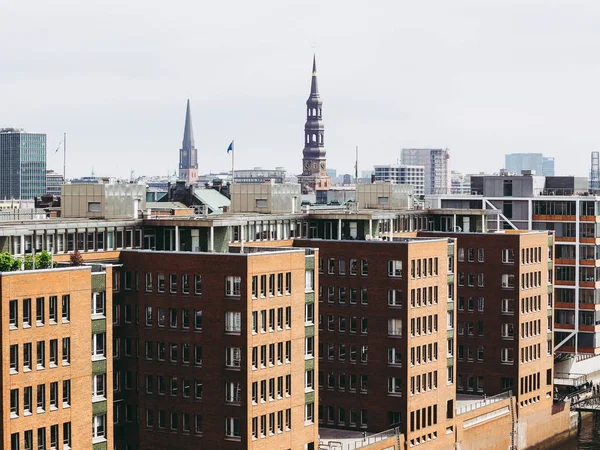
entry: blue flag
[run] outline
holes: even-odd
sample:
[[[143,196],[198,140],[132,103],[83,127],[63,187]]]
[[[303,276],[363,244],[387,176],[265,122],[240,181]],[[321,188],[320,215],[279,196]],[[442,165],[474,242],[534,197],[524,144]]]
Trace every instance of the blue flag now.
[[[232,141],[229,145],[227,149],[227,153],[229,153],[233,151],[234,142]]]

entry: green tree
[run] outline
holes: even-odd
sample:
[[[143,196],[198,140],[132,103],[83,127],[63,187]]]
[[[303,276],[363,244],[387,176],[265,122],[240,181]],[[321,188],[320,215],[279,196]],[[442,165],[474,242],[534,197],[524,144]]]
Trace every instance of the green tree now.
[[[0,272],[16,271],[19,270],[20,264],[20,260],[15,259],[10,253],[6,252],[0,254]]]
[[[52,258],[49,252],[45,250],[36,255],[36,259],[35,266],[38,269],[44,269],[51,268],[52,262]]]

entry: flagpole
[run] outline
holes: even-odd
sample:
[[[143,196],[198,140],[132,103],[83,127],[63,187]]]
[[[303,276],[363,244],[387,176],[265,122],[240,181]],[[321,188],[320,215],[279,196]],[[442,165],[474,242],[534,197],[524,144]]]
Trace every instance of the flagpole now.
[[[67,180],[66,173],[66,159],[67,141],[67,137],[66,133],[64,133],[63,142],[63,175],[64,181],[63,179],[63,184],[66,184],[66,178]]]
[[[231,145],[231,151],[232,169],[232,183],[233,185],[235,181],[234,172],[234,152],[235,154],[234,145],[234,140],[232,140]]]
[[[358,151],[358,146],[356,146],[356,151],[355,168],[355,182],[357,186],[358,184]]]

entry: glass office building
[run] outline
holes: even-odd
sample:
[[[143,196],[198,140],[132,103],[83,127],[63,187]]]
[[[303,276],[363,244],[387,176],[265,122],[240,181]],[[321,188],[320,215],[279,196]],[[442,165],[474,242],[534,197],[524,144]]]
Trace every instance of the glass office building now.
[[[36,196],[40,196],[46,192],[46,134],[28,133],[21,129],[9,128],[2,128],[0,132],[0,199],[31,199]]]

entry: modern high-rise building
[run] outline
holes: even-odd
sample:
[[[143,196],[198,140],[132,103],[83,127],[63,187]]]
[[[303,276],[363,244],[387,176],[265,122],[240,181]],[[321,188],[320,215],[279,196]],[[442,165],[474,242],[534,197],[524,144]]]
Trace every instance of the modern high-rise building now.
[[[596,221],[600,213],[600,196],[588,194],[588,178],[568,177],[548,177],[526,175],[522,176],[471,176],[471,195],[460,195],[432,196],[426,200],[426,207],[440,209],[487,209],[487,219],[482,231],[507,229],[522,230],[546,230],[554,232],[556,244],[553,271],[555,288],[554,343],[557,352],[600,354],[600,338],[596,330],[595,305],[600,304],[600,273],[594,267],[600,263],[600,256],[596,250],[596,242],[600,234],[600,229]],[[462,227],[462,231],[468,231],[471,225],[468,221],[454,223],[455,227]]]
[[[414,192],[417,195],[424,195],[425,179],[425,170],[423,166],[412,166],[401,164],[397,165],[380,165],[374,166],[375,178],[375,182],[384,182],[388,181],[397,184],[413,185],[415,189]]]
[[[322,118],[322,101],[320,97],[318,89],[316,65],[316,57],[314,57],[310,95],[306,102],[307,110],[307,117],[305,125],[305,139],[303,153],[303,170],[302,174],[298,176],[298,181],[301,186],[301,190],[302,194],[316,193],[316,203],[326,203],[327,199],[327,192],[331,185],[331,181],[330,177],[327,173],[326,160],[326,153],[324,141],[324,124]]]
[[[46,193],[46,134],[28,133],[22,129],[14,128],[1,128],[0,133],[0,199],[31,199]]]
[[[402,149],[401,158],[401,163],[410,166],[424,166],[424,192],[426,195],[433,194],[444,194],[450,192],[451,184],[450,172],[448,163],[449,157],[449,153],[448,149]]]
[[[591,160],[589,180],[589,188],[592,193],[596,194],[600,193],[600,152],[594,150],[591,154]]]
[[[515,174],[521,175],[523,170],[529,170],[534,171],[536,175],[543,176],[555,176],[554,163],[555,161],[553,157],[546,157],[540,153],[514,153],[505,155],[505,171]]]
[[[64,175],[57,173],[53,170],[49,169],[50,170],[46,170],[46,193],[51,194],[57,196],[61,196],[62,192],[62,187],[64,183]]]
[[[184,134],[182,144],[179,154],[179,178],[186,181],[187,184],[193,184],[197,181],[198,175],[198,166],[197,151],[195,147],[189,98],[187,102]]]

